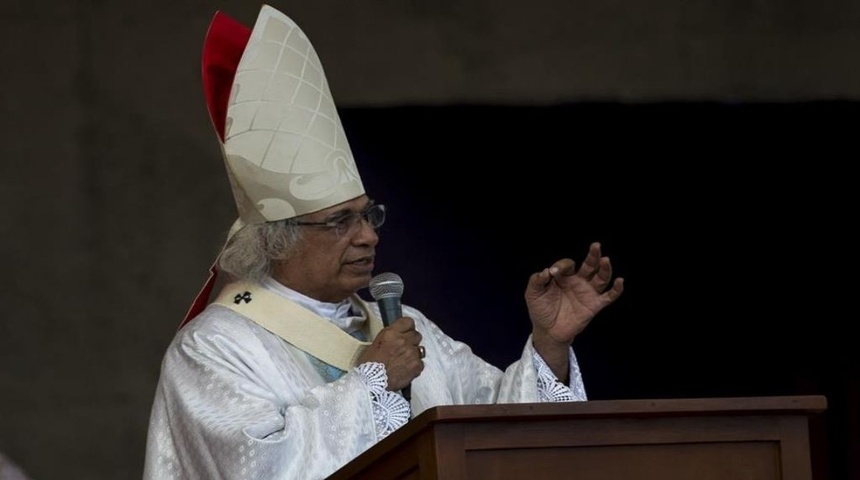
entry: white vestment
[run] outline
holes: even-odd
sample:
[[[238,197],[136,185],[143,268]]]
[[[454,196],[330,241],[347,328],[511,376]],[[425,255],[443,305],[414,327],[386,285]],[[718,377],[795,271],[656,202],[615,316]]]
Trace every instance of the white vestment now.
[[[332,382],[322,376],[318,361],[242,315],[222,305],[210,304],[201,314],[178,332],[165,354],[151,414],[143,479],[251,479],[308,480],[325,478],[378,441],[379,404],[374,403],[366,376],[354,368]],[[404,305],[403,315],[413,318],[426,352],[424,371],[412,383],[412,416],[437,405],[536,402],[547,399],[547,388],[539,388],[538,368],[546,372],[528,339],[521,357],[503,372],[475,355],[466,344],[453,340],[416,309]],[[566,398],[586,400],[579,368],[571,349],[569,389]],[[364,321],[360,316],[339,320],[347,330]],[[285,289],[266,282],[266,288],[283,295]],[[375,315],[380,314],[371,303]]]

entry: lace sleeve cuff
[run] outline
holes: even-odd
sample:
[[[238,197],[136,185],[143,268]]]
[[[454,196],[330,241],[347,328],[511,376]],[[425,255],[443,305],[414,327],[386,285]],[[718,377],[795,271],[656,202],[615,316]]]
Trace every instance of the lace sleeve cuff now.
[[[363,380],[370,391],[375,425],[377,434],[380,439],[385,437],[408,422],[410,415],[410,405],[402,396],[387,390],[388,382],[385,366],[381,363],[375,362],[368,362],[357,366],[355,370]]]
[[[538,353],[534,351],[533,356],[537,372],[537,383],[539,398],[541,402],[566,402],[575,400],[574,394],[570,386],[564,384],[558,380],[550,368]],[[578,368],[574,371],[576,364],[574,361],[570,361],[571,368],[570,375],[572,385],[576,382],[574,372],[578,373]]]

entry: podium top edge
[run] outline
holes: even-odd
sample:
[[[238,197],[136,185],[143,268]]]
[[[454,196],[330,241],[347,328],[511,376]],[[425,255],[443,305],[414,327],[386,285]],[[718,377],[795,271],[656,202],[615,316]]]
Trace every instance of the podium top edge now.
[[[645,416],[734,415],[759,415],[763,414],[812,415],[824,412],[827,407],[826,397],[818,395],[798,396],[728,397],[650,399],[594,400],[579,402],[492,404],[486,405],[455,405],[434,407],[420,414],[415,420],[423,419],[429,422],[460,421],[483,421],[496,419],[502,417],[584,417],[625,416],[630,417]]]

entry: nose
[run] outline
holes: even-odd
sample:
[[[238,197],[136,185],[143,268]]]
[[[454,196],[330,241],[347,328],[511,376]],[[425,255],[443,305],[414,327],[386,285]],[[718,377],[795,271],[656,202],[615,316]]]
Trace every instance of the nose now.
[[[359,245],[364,245],[375,246],[380,239],[376,230],[365,216],[361,216],[358,224],[360,228],[353,238],[353,243]]]

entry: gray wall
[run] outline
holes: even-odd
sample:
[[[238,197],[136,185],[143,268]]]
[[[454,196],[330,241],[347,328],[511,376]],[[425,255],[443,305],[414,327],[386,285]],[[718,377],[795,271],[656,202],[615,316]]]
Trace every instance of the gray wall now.
[[[235,212],[203,101],[199,78],[201,43],[211,15],[218,8],[250,26],[260,6],[247,2],[162,1],[144,2],[4,0],[0,8],[0,47],[5,66],[0,82],[0,108],[5,118],[1,134],[0,201],[5,211],[0,227],[0,255],[8,272],[0,287],[4,317],[0,324],[0,449],[24,466],[35,479],[68,478],[104,479],[139,478],[150,404],[163,350],[200,283]],[[474,103],[537,105],[594,100],[637,102],[672,100],[793,101],[860,98],[860,3],[844,0],[829,2],[581,1],[539,0],[523,3],[491,1],[455,2],[297,0],[272,3],[299,23],[315,44],[340,107]]]

